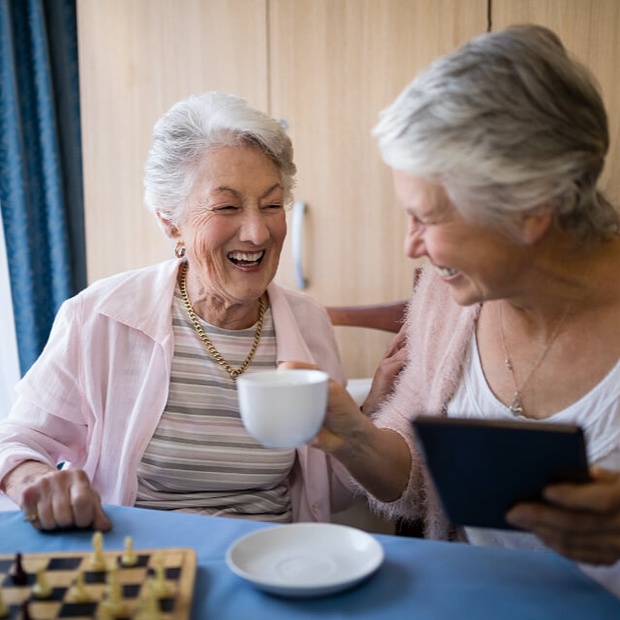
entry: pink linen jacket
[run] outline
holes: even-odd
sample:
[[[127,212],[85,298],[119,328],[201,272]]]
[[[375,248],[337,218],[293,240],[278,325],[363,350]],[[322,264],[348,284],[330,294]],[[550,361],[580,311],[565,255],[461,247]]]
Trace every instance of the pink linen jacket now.
[[[171,316],[171,302],[175,287],[179,261],[171,260],[153,266],[116,275],[99,281],[64,303],[59,311],[47,344],[42,354],[18,385],[18,398],[9,415],[0,425],[0,481],[14,466],[27,459],[41,460],[53,466],[62,460],[85,471],[104,503],[134,505],[137,492],[137,467],[167,402],[170,372],[174,346]],[[276,334],[278,361],[295,360],[316,364],[342,385],[346,383],[332,326],[325,310],[318,302],[301,293],[285,289],[273,283],[268,287]],[[342,466],[319,450],[304,446],[297,450],[297,457],[290,478],[294,521],[329,521],[331,513],[345,509],[352,498],[350,477]]]

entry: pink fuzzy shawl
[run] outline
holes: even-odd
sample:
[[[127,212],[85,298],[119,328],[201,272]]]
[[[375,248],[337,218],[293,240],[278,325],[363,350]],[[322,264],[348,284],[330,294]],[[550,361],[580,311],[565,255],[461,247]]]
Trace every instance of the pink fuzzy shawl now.
[[[388,503],[380,502],[370,495],[369,502],[373,509],[391,518],[424,519],[426,537],[444,539],[448,537],[449,525],[438,499],[416,443],[410,421],[418,415],[445,415],[446,407],[460,382],[465,355],[481,305],[462,307],[453,301],[448,286],[442,282],[431,267],[423,269],[410,301],[406,322],[409,352],[407,366],[402,370],[393,392],[373,418],[377,426],[391,429],[403,436],[411,451],[412,465],[407,488],[398,500]]]

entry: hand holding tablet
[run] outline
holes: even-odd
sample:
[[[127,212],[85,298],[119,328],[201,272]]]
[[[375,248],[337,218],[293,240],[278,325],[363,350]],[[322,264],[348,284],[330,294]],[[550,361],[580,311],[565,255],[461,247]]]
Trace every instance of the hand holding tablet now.
[[[550,484],[562,482],[588,482],[589,476],[583,431],[578,426],[532,421],[506,421],[426,416],[419,416],[412,423],[444,509],[453,525],[516,529],[505,521],[505,514],[516,504],[523,501],[542,501],[542,490]]]

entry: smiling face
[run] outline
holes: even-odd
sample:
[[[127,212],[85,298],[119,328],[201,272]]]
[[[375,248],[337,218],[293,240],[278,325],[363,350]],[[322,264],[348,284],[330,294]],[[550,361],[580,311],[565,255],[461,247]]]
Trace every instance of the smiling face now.
[[[411,258],[427,257],[445,283],[450,286],[455,301],[463,306],[486,300],[500,298],[509,295],[508,287],[516,286],[529,260],[528,244],[509,240],[506,235],[488,226],[465,219],[454,207],[441,186],[400,171],[393,170],[393,178],[397,196],[409,216],[409,222],[405,244],[405,254]]]
[[[174,240],[182,240],[186,248],[186,257],[189,265],[188,284],[196,311],[208,321],[213,312],[217,317],[224,308],[252,305],[264,292],[276,273],[286,232],[284,195],[278,168],[261,150],[252,146],[221,147],[206,154],[197,167],[194,186],[186,202],[181,220],[175,226],[168,226],[168,234]]]

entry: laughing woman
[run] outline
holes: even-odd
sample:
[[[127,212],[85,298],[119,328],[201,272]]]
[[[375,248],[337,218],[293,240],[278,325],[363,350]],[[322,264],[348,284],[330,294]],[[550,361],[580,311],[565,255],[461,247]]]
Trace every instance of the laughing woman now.
[[[345,507],[350,495],[342,466],[318,449],[274,450],[260,446],[244,430],[237,407],[235,378],[243,372],[273,367],[286,359],[303,359],[320,367],[339,383],[344,381],[332,327],[323,307],[303,294],[284,290],[273,283],[286,233],[285,207],[291,202],[295,170],[291,141],[278,123],[231,95],[209,93],[179,102],[156,124],[145,172],[145,200],[174,247],[175,258],[158,265],[124,273],[93,284],[61,307],[45,350],[18,387],[19,398],[7,420],[0,424],[0,486],[22,509],[34,526],[47,530],[76,526],[107,530],[112,526],[102,509],[101,502],[280,522],[329,520],[330,513]]]
[[[409,424],[419,414],[499,420],[579,424],[585,432],[593,481],[582,485],[554,485],[544,489],[545,502],[519,503],[506,516],[522,532],[460,527],[459,536],[472,544],[556,551],[573,560],[620,597],[620,287],[620,215],[599,189],[610,137],[603,101],[590,72],[572,59],[555,33],[538,25],[517,25],[480,36],[426,68],[382,114],[375,131],[383,159],[392,170],[396,194],[408,217],[405,250],[408,256],[426,263],[410,302],[406,331],[407,362],[398,374],[392,393],[369,420],[339,385],[332,385],[326,426],[313,443],[346,464],[377,508],[392,516],[424,519],[428,536],[449,538],[450,529]]]

